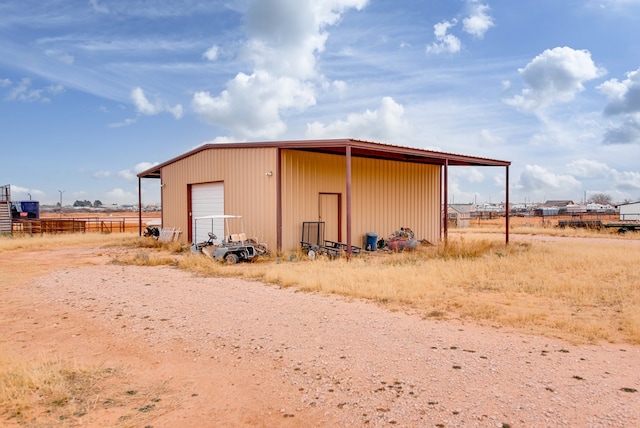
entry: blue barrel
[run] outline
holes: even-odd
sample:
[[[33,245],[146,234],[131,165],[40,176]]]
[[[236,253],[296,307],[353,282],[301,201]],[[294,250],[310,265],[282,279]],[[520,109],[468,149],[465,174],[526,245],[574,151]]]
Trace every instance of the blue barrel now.
[[[377,245],[378,235],[375,233],[369,232],[367,233],[366,234],[366,242],[365,249],[368,251],[376,251]]]

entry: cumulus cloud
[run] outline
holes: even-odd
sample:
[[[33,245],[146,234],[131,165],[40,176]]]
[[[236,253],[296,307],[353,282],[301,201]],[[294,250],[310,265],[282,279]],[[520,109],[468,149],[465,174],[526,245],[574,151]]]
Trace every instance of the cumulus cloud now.
[[[262,137],[275,138],[286,130],[286,125],[280,116],[281,112],[288,109],[301,110],[316,103],[313,84],[288,77],[276,77],[266,72],[258,71],[251,75],[240,73],[232,81],[228,82],[227,87],[220,95],[213,97],[207,92],[198,92],[193,96],[192,107],[206,122],[224,127],[243,137],[254,138]]]
[[[605,179],[612,182],[616,189],[621,190],[636,190],[640,189],[640,172],[634,171],[619,171],[602,162],[593,160],[581,159],[567,164],[567,168],[570,173],[579,177]]]
[[[609,173],[610,169],[608,165],[602,162],[591,160],[584,159],[580,159],[567,164],[567,168],[570,173],[577,176],[586,178],[595,177],[606,175]]]
[[[431,54],[451,53],[455,53],[461,50],[461,41],[455,36],[451,34],[448,34],[449,29],[457,25],[457,20],[454,19],[450,21],[444,21],[434,25],[434,35],[436,40],[433,44],[428,45],[426,51]]]
[[[172,107],[163,102],[156,100],[156,102],[152,103],[148,100],[142,88],[137,87],[132,90],[130,95],[133,102],[138,113],[148,116],[153,116],[163,112],[169,112],[177,119],[181,118],[183,114],[183,107],[179,104]]]
[[[483,38],[486,32],[495,25],[492,17],[488,13],[490,9],[488,5],[484,4],[480,4],[475,0],[469,2],[472,10],[470,16],[463,19],[463,27],[464,31],[473,36],[479,38]]]
[[[263,0],[250,2],[245,17],[248,38],[241,51],[241,55],[253,66],[252,73],[240,72],[226,84],[226,88],[216,95],[206,91],[198,91],[193,95],[192,106],[204,121],[230,130],[242,138],[275,138],[287,130],[281,115],[291,111],[301,111],[315,104],[318,84],[322,85],[322,78],[316,70],[316,55],[323,51],[328,35],[327,28],[337,23],[344,12],[349,9],[359,10],[367,5],[368,0],[336,0],[319,2],[286,0]]]
[[[640,112],[640,69],[627,73],[627,78],[622,81],[614,78],[598,86],[598,90],[609,99],[604,111],[606,115],[614,115]]]
[[[118,172],[118,176],[125,179],[129,181],[133,181],[137,178],[137,174],[159,164],[156,162],[152,163],[148,162],[142,162],[137,164],[131,168],[126,170],[122,170]]]
[[[598,86],[598,90],[607,97],[607,104],[604,110],[605,116],[611,117],[616,116],[620,118],[620,122],[610,124],[604,135],[603,142],[606,144],[617,144],[640,143],[640,69],[625,74],[627,78],[621,81],[617,79],[611,79]]]
[[[536,165],[526,165],[525,169],[520,175],[517,187],[525,191],[552,190],[556,190],[560,189],[567,193],[580,188],[581,183],[571,175],[566,175],[556,174],[543,167]]]
[[[351,137],[366,140],[394,142],[400,144],[413,134],[413,126],[404,116],[404,107],[396,102],[390,97],[384,97],[376,110],[367,110],[363,113],[351,114],[344,120],[339,120],[329,124],[324,124],[318,121],[307,124],[306,138],[338,138]]]
[[[521,94],[504,100],[504,102],[523,111],[536,113],[545,108],[558,103],[566,103],[572,101],[578,93],[584,90],[584,82],[603,76],[607,72],[596,66],[592,59],[589,50],[577,50],[567,47],[557,47],[545,51],[536,57],[525,67],[518,70],[527,88],[523,89]]]

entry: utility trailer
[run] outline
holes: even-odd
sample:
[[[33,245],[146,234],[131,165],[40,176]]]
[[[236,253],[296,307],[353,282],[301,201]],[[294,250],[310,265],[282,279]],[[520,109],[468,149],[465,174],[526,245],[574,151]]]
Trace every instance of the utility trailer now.
[[[332,258],[338,257],[348,252],[349,248],[346,244],[339,242],[329,240],[325,240],[325,222],[303,222],[302,227],[302,233],[301,244],[302,250],[307,252],[309,258],[313,260],[318,255],[326,255]],[[358,255],[361,251],[361,247],[351,246],[351,254]]]
[[[569,220],[559,220],[558,225],[559,228],[564,228],[568,227],[575,228],[583,228],[600,230],[606,225],[600,220],[592,220],[574,219]]]
[[[605,228],[616,228],[618,234],[622,234],[626,233],[630,231],[640,231],[640,222],[611,222],[604,225]]]

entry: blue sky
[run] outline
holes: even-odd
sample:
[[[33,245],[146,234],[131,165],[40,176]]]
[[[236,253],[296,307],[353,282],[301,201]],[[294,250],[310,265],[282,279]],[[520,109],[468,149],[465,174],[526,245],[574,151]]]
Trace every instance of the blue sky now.
[[[352,138],[512,161],[510,181],[512,203],[572,198],[576,203],[595,193],[608,193],[615,201],[640,200],[640,0],[211,0],[207,1],[25,0],[0,2],[0,184],[11,184],[13,200],[37,199],[43,204],[59,202],[61,189],[65,206],[77,200],[100,200],[105,204],[137,203],[137,172],[208,142],[253,141],[318,138]],[[450,203],[504,201],[504,168],[450,168]],[[144,203],[159,203],[159,183],[143,180]]]

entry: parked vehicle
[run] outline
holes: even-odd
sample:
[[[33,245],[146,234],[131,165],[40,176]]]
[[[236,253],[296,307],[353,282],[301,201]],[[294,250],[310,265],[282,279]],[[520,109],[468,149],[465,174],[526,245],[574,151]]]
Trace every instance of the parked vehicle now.
[[[243,225],[242,216],[236,215],[213,215],[196,218],[196,225],[198,220],[222,220],[224,224],[223,227],[224,238],[218,245],[213,242],[217,237],[211,232],[209,232],[210,240],[203,243],[195,244],[195,251],[201,251],[208,255],[213,248],[212,257],[217,260],[225,262],[229,264],[233,264],[243,261],[250,261],[259,256],[269,254],[267,244],[258,242],[257,238],[247,238]],[[239,231],[239,233],[231,233],[235,232]]]

